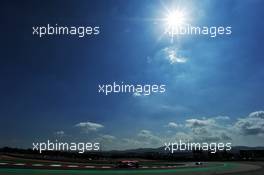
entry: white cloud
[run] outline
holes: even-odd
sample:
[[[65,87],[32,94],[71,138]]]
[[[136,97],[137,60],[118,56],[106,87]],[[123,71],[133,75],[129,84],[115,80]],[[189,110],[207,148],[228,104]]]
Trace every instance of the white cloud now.
[[[75,125],[75,127],[77,127],[83,130],[84,132],[97,131],[102,128],[105,127],[101,124],[90,122],[82,122]]]
[[[95,141],[99,142],[103,145],[105,145],[112,144],[115,140],[116,142],[116,137],[112,135],[106,134],[102,134],[104,135],[100,135],[94,139]]]
[[[141,143],[141,142],[135,139],[129,138],[124,138],[121,140],[123,144],[124,143],[126,145],[130,145],[134,147],[134,149],[136,145],[138,147]]]
[[[221,122],[223,118],[221,117],[212,117],[210,118],[200,118],[202,119],[197,118],[187,119],[185,122],[185,132],[184,132],[186,137],[192,141],[201,142],[208,142],[227,141],[232,140],[231,134],[233,134],[229,131],[231,131],[230,126],[226,124]]]
[[[230,117],[226,116],[218,116],[214,118],[217,120],[230,120]]]
[[[65,132],[63,131],[56,131],[54,134],[57,136],[64,136],[65,134]]]
[[[153,148],[153,145],[157,145],[156,146],[161,144],[161,138],[153,134],[151,131],[147,130],[142,130],[137,134],[137,138],[136,138],[137,140],[142,142],[143,144],[144,142],[144,145],[152,146]]]
[[[260,118],[264,119],[264,111],[255,111],[257,112],[253,112],[249,114],[249,117],[256,118]]]
[[[187,60],[188,59],[182,56],[178,53],[176,48],[171,47],[167,47],[162,50],[164,53],[166,57],[164,58],[168,60],[170,64],[183,63],[185,63]]]
[[[182,125],[186,126],[179,132],[183,132],[185,137],[193,140],[194,141],[205,141],[209,142],[216,141],[229,141],[231,140],[235,142],[234,144],[245,144],[245,140],[250,138],[252,140],[259,140],[264,134],[264,111],[258,111],[250,113],[247,117],[237,119],[236,121],[231,123],[230,117],[226,116],[221,116],[206,118],[197,118],[187,119]],[[172,123],[171,126],[175,126]]]
[[[197,127],[210,126],[215,124],[215,121],[212,119],[189,119],[187,120],[186,121],[186,127],[195,128]]]
[[[177,123],[173,122],[169,122],[167,126],[170,128],[178,128],[179,126]]]
[[[112,141],[116,139],[116,137],[115,136],[104,134],[106,135],[102,135],[101,138],[108,141]]]
[[[141,130],[138,134],[138,136],[143,138],[145,138],[143,139],[148,138],[152,136],[151,131],[147,130]]]
[[[237,119],[239,120],[235,123],[234,127],[237,132],[244,135],[260,135],[264,134],[264,111],[255,111],[257,112],[250,113],[248,117]]]
[[[181,132],[177,132],[174,137],[175,137],[176,141],[180,140],[184,141],[188,141],[193,140],[193,138],[191,134],[185,132],[179,131]]]

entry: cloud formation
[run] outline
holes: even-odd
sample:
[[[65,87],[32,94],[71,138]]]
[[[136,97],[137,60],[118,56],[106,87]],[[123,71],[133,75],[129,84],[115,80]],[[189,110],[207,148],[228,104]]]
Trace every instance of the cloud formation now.
[[[173,47],[167,47],[162,50],[162,51],[165,57],[165,59],[167,59],[168,60],[170,64],[185,63],[187,60],[187,58],[183,57],[178,51],[177,53],[177,49]]]
[[[235,123],[234,128],[240,133],[246,135],[260,135],[264,134],[264,111],[255,111],[257,112],[250,113],[248,117],[237,119],[239,120]]]
[[[77,127],[86,133],[93,132],[97,133],[87,137],[91,137],[93,140],[100,142],[105,150],[110,150],[115,149],[120,150],[140,148],[156,148],[162,146],[166,142],[172,142],[182,140],[192,142],[230,142],[234,145],[256,146],[263,144],[264,130],[264,111],[251,112],[247,117],[232,120],[227,116],[205,117],[191,117],[181,122],[175,121],[171,121],[159,128],[151,130],[143,128],[136,133],[132,133],[130,137],[124,136],[118,137],[113,133],[102,133],[101,129],[105,127],[102,124],[90,122],[80,122],[74,126]],[[58,131],[54,134],[61,135],[65,135],[64,131]]]
[[[140,141],[144,143],[146,145],[155,145],[160,144],[161,139],[157,136],[152,133],[151,131],[147,130],[142,130],[137,134],[137,138],[139,142]]]
[[[102,124],[90,122],[81,122],[75,125],[75,127],[77,127],[81,129],[83,130],[81,131],[88,132],[86,133],[93,131],[97,131],[105,126],[102,125]]]
[[[215,125],[215,120],[211,119],[189,119],[187,120],[186,121],[186,127],[192,128],[196,128],[208,126]]]
[[[170,128],[178,128],[179,126],[177,123],[173,122],[169,122],[167,126]]]

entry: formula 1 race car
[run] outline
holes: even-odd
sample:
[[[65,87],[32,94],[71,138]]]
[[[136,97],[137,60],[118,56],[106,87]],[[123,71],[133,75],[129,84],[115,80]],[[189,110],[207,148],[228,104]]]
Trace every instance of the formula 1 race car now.
[[[121,160],[123,161],[119,161],[116,166],[116,168],[139,168],[139,162],[135,160]]]

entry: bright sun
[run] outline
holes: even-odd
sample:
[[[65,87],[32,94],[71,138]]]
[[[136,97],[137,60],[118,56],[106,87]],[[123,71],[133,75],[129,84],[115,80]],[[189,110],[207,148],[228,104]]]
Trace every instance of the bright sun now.
[[[176,10],[175,11],[169,12],[165,19],[167,24],[168,28],[176,28],[181,26],[186,22],[185,15],[184,11]]]
[[[176,9],[177,10],[170,11],[168,10],[166,15],[164,19],[165,23],[165,32],[167,35],[168,33],[171,38],[171,42],[175,41],[174,40],[175,33],[181,29],[179,28],[185,27],[183,26],[187,25],[187,16],[184,10]]]

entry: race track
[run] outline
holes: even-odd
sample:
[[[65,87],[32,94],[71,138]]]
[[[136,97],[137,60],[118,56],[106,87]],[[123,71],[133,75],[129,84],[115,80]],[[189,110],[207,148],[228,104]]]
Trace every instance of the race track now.
[[[186,163],[165,164],[161,163],[159,164],[155,163],[154,165],[142,166],[140,168],[128,169],[120,169],[116,168],[112,165],[100,165],[96,166],[86,165],[70,164],[38,163],[40,162],[34,163],[35,162],[28,163],[0,162],[0,175],[28,175],[32,174],[43,175],[62,175],[83,174],[94,175],[107,174],[109,175],[120,174],[124,175],[135,174],[141,175],[146,174],[183,174],[202,175],[234,173],[239,173],[252,171],[253,172],[258,172],[261,168],[261,166],[244,163],[226,162],[208,162],[201,165],[196,165],[190,162]]]

